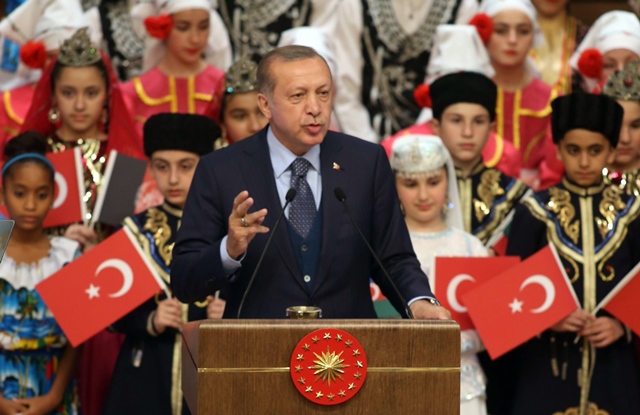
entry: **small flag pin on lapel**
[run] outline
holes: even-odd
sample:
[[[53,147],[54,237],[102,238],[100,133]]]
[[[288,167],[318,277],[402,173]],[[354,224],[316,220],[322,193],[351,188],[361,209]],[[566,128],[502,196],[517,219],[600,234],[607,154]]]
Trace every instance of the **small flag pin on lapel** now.
[[[340,165],[334,162],[333,163],[333,169],[336,170],[340,171],[341,169]]]

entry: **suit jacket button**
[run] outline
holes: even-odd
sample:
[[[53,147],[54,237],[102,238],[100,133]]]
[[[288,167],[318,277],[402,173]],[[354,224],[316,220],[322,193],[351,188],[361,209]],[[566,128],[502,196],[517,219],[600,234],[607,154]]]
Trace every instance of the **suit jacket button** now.
[[[303,280],[307,283],[309,283],[311,281],[311,277],[309,275],[305,275],[303,278]]]
[[[306,252],[308,249],[307,245],[305,244],[304,243],[301,247],[302,252]]]

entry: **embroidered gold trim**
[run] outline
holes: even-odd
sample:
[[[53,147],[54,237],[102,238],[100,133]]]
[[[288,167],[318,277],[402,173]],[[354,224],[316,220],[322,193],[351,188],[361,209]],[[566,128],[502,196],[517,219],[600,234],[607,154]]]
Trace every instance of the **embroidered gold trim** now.
[[[557,214],[556,216],[566,235],[572,240],[574,244],[577,244],[579,236],[580,226],[580,221],[576,220],[575,222],[571,223],[576,214],[574,206],[571,203],[571,197],[569,191],[555,187],[549,188],[550,199],[546,207],[547,210]]]
[[[11,103],[11,97],[10,90],[6,90],[5,92],[4,90],[3,96],[4,104],[6,112],[9,118],[17,124],[21,126],[24,122],[24,120],[17,115],[14,110]]]
[[[532,139],[528,144],[523,155],[523,163],[526,163],[528,160],[535,147],[539,142],[540,140],[546,136],[547,132],[548,131],[544,130],[541,132]]]
[[[613,228],[614,221],[619,212],[626,207],[625,203],[621,201],[621,195],[622,191],[616,187],[610,186],[603,191],[603,198],[599,205],[599,211],[603,218],[595,217],[595,222],[602,238],[605,239],[607,235]]]
[[[472,198],[472,194],[471,177],[458,179],[458,183],[460,200],[462,211],[463,221],[466,232],[472,233],[471,216],[472,209],[471,202]]]
[[[499,162],[503,154],[504,150],[504,140],[500,135],[495,134],[495,152],[490,160],[484,162],[485,166],[489,168],[494,168]]]
[[[183,210],[180,209],[172,206],[165,202],[163,202],[162,207],[162,208],[170,214],[181,219],[183,214]]]
[[[172,251],[174,244],[166,244],[173,234],[168,223],[167,215],[163,212],[156,208],[151,208],[147,210],[145,225],[143,225],[143,229],[152,233],[159,254],[167,267],[171,264],[172,256]]]
[[[476,219],[480,222],[487,216],[490,214],[496,196],[502,196],[506,192],[500,186],[499,180],[501,175],[498,170],[489,169],[482,173],[480,178],[480,182],[477,188],[477,193],[480,200],[474,198],[473,202]]]
[[[585,188],[574,184],[569,181],[565,176],[562,180],[562,185],[569,191],[583,197],[588,196],[594,195],[600,193],[604,189],[606,185],[602,182],[598,185]]]
[[[513,121],[513,137],[512,137],[514,145],[519,151],[521,146],[520,127],[521,102],[522,94],[522,90],[517,90],[514,96]]]
[[[153,258],[151,251],[149,242],[145,235],[143,235],[136,223],[130,217],[126,217],[123,222],[123,226],[127,227],[134,235],[136,238],[143,251],[151,261],[150,261],[155,270],[158,272],[162,279],[166,282],[167,286],[170,286],[170,276]],[[156,299],[158,298],[156,295]]]
[[[141,81],[139,77],[135,77],[133,80],[134,87],[137,94],[140,99],[145,105],[150,106],[157,106],[169,103],[171,107],[171,112],[173,113],[177,112],[177,101],[175,81],[174,77],[170,76],[168,77],[169,87],[169,95],[159,98],[152,98],[148,96]]]
[[[182,410],[183,399],[182,390],[182,358],[181,354],[182,350],[182,337],[181,333],[176,333],[174,341],[172,360],[172,371],[171,394],[172,415],[182,415]],[[189,306],[186,304],[182,304],[182,317],[183,323],[188,323],[188,310]]]

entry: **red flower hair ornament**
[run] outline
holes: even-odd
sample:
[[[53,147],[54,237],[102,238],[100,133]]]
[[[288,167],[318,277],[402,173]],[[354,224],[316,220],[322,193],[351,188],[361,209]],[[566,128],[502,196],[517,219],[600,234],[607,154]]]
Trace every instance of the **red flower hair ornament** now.
[[[173,22],[170,16],[166,14],[162,14],[157,16],[150,16],[145,18],[144,23],[146,30],[151,37],[161,40],[165,40],[169,35],[173,27]]]
[[[487,44],[490,38],[493,33],[493,22],[490,16],[486,14],[482,13],[478,13],[469,21],[469,25],[475,26],[478,33],[483,43]]]
[[[22,62],[28,67],[32,69],[43,69],[45,66],[47,58],[47,54],[46,49],[43,43],[34,41],[28,41],[20,47],[19,55]]]
[[[600,78],[602,73],[603,65],[603,59],[602,55],[598,49],[592,48],[584,50],[580,57],[578,61],[578,68],[581,74],[587,77],[592,78]]]
[[[413,93],[415,102],[422,108],[432,108],[432,103],[430,95],[430,89],[429,85],[425,84],[420,84],[415,88]]]

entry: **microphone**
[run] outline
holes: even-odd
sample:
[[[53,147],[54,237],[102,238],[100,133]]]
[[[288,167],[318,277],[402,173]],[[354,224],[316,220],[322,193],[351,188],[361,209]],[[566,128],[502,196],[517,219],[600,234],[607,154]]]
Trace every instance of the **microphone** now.
[[[346,201],[346,196],[344,192],[339,186],[334,189],[334,194],[337,199],[344,207],[352,223],[356,229],[359,235],[364,242],[379,266],[386,278],[393,288],[405,307],[405,308],[410,319],[414,319],[414,316],[407,302],[400,292],[393,280],[391,278],[378,256],[371,246],[354,219]]]
[[[287,192],[285,198],[285,203],[281,210],[279,215],[276,221],[270,234],[257,264],[247,286],[245,290],[240,304],[238,309],[237,318],[240,318],[242,309],[246,299],[256,277],[258,271],[262,263],[265,256],[267,250],[270,245],[279,224],[284,214],[285,210],[288,206],[294,199],[296,196],[297,192],[295,188],[290,188]]]

